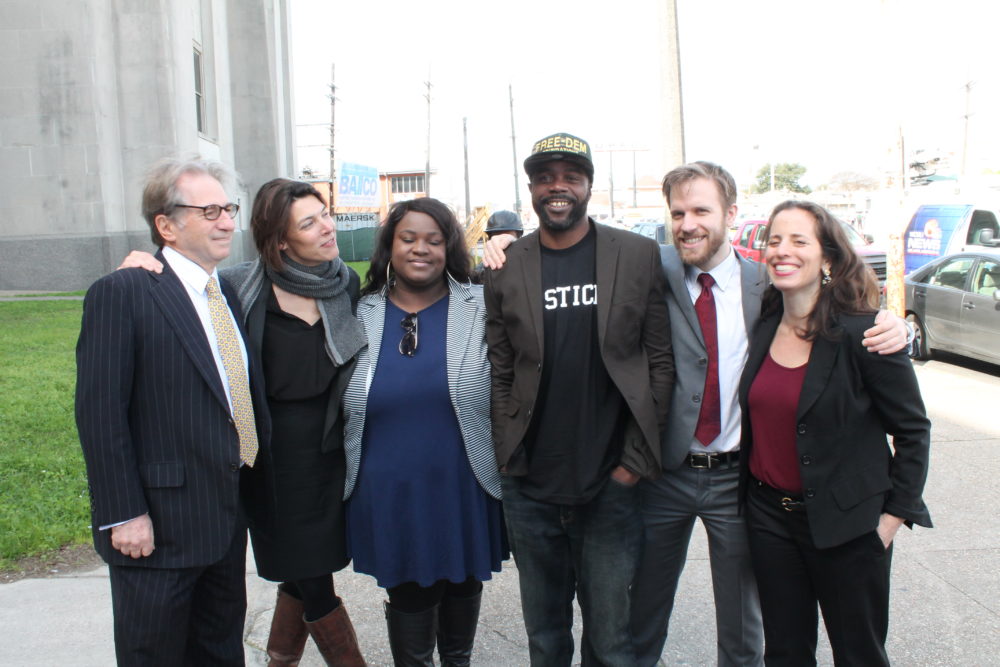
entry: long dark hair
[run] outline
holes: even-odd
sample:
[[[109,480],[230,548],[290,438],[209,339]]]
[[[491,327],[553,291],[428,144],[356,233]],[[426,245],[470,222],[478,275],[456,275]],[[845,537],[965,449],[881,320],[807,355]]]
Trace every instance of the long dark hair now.
[[[391,262],[392,246],[396,227],[406,214],[412,211],[428,215],[436,222],[445,239],[446,261],[446,271],[458,282],[468,282],[470,278],[470,257],[465,241],[464,233],[451,209],[439,200],[427,197],[402,201],[394,204],[377,232],[370,264],[362,294],[378,293],[386,286],[387,276],[387,268]]]
[[[292,180],[284,178],[276,178],[263,184],[258,191],[253,202],[250,225],[255,244],[263,263],[271,269],[280,272],[285,268],[281,256],[280,246],[287,234],[291,208],[298,199],[310,196],[315,197],[319,203],[325,203],[320,194],[313,185],[306,182]]]
[[[765,232],[765,239],[769,238],[772,225],[777,215],[785,210],[798,209],[808,213],[815,219],[817,236],[821,246],[823,259],[830,263],[830,282],[821,287],[817,300],[807,319],[806,330],[800,334],[805,340],[812,340],[819,336],[829,339],[837,339],[836,317],[841,314],[862,314],[875,312],[878,308],[879,294],[877,283],[873,272],[857,254],[838,220],[823,207],[811,202],[790,200],[780,204],[772,211]],[[782,294],[771,284],[763,294],[762,317],[782,311]]]

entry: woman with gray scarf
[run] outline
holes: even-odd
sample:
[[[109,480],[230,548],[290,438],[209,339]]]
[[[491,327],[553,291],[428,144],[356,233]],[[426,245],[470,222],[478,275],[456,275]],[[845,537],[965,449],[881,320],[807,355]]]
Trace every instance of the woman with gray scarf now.
[[[345,482],[344,425],[340,404],[360,350],[367,345],[364,331],[354,314],[359,292],[359,276],[340,259],[333,220],[317,189],[307,183],[280,178],[265,183],[255,196],[250,225],[260,259],[220,270],[220,275],[235,288],[245,320],[248,350],[263,371],[266,396],[272,422],[270,457],[260,457],[243,489],[258,575],[280,583],[267,648],[270,666],[297,665],[310,633],[327,663],[349,667],[365,665],[346,609],[335,593],[332,574],[348,565],[343,498]],[[133,251],[120,268],[137,265],[154,271],[162,268],[150,254]]]
[[[258,575],[280,583],[267,650],[271,665],[297,665],[309,633],[329,665],[364,665],[344,604],[335,594],[332,574],[349,564],[344,527],[343,493],[345,474],[341,398],[354,366],[356,356],[367,340],[353,313],[358,297],[359,276],[340,259],[334,224],[327,207],[313,186],[299,181],[276,179],[264,184],[255,196],[250,226],[260,258],[221,272],[236,290],[246,321],[250,352],[258,356],[272,421],[271,458],[251,501],[261,503],[251,535]]]

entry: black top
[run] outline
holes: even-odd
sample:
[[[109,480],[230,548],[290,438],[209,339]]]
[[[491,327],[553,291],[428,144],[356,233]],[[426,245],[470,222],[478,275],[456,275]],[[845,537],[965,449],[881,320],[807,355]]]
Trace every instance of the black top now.
[[[541,247],[541,270],[543,295],[544,359],[535,416],[525,438],[524,449],[528,462],[528,473],[524,480],[523,493],[536,500],[561,504],[585,504],[598,494],[621,457],[621,428],[624,400],[608,374],[600,353],[597,325],[596,235],[592,226],[585,238],[570,248],[557,250]]]
[[[322,318],[310,325],[298,317],[282,311],[272,289],[268,295],[266,321],[262,353],[267,399],[291,401],[314,397],[327,391],[337,372],[325,349],[325,334]]]
[[[273,425],[271,466],[274,488],[274,519],[268,530],[250,531],[259,576],[274,581],[293,581],[320,576],[342,569],[348,562],[342,498],[345,474],[345,461],[342,447],[323,452],[324,431],[331,394],[338,371],[325,350],[325,334],[322,318],[311,325],[281,309],[272,289],[268,285],[262,345],[262,355],[267,397]]]

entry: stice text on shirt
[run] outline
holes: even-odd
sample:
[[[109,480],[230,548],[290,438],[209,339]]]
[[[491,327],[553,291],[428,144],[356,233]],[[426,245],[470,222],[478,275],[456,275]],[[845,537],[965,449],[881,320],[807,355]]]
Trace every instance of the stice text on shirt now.
[[[559,308],[564,308],[582,306],[593,306],[597,304],[597,284],[585,284],[556,287],[544,290],[545,310],[553,310]]]

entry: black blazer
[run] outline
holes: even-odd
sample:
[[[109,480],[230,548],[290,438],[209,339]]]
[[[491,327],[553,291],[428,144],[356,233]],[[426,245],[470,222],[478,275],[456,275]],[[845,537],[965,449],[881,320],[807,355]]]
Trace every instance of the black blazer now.
[[[613,382],[621,393],[633,417],[625,428],[622,464],[642,477],[657,477],[661,474],[660,437],[668,412],[674,374],[669,329],[669,316],[664,298],[665,284],[657,243],[642,236],[591,222],[596,230],[597,328],[602,359]],[[526,435],[536,403],[543,361],[544,345],[540,242],[536,231],[511,244],[504,269],[486,272],[485,288],[488,352],[492,367],[492,419],[493,437],[499,465],[504,466]]]
[[[160,253],[156,256],[165,265],[161,275],[138,269],[119,270],[100,279],[88,289],[77,350],[76,420],[88,472],[93,536],[96,550],[109,564],[172,568],[204,566],[222,559],[238,530],[245,530],[240,497],[241,474],[238,436],[205,332],[184,286]],[[132,560],[110,545],[110,530],[100,531],[98,527],[131,519],[148,512],[151,517],[156,548],[149,557]],[[258,459],[268,456],[269,418],[253,354],[249,354],[249,374],[260,445]],[[243,322],[236,296],[224,280],[220,285],[239,323]]]
[[[826,548],[842,544],[876,528],[881,513],[886,512],[930,528],[930,516],[922,498],[929,460],[930,428],[912,365],[905,351],[885,356],[869,352],[861,344],[864,331],[873,325],[874,315],[853,316],[843,315],[837,319],[842,335],[837,342],[818,337],[813,343],[796,415],[797,423],[796,444],[810,531],[816,548]],[[750,386],[767,354],[781,318],[780,311],[761,320],[750,339],[748,359],[740,384],[739,392],[742,420],[740,499],[745,502],[753,440],[747,398]],[[893,435],[893,450],[888,447],[886,433]]]

